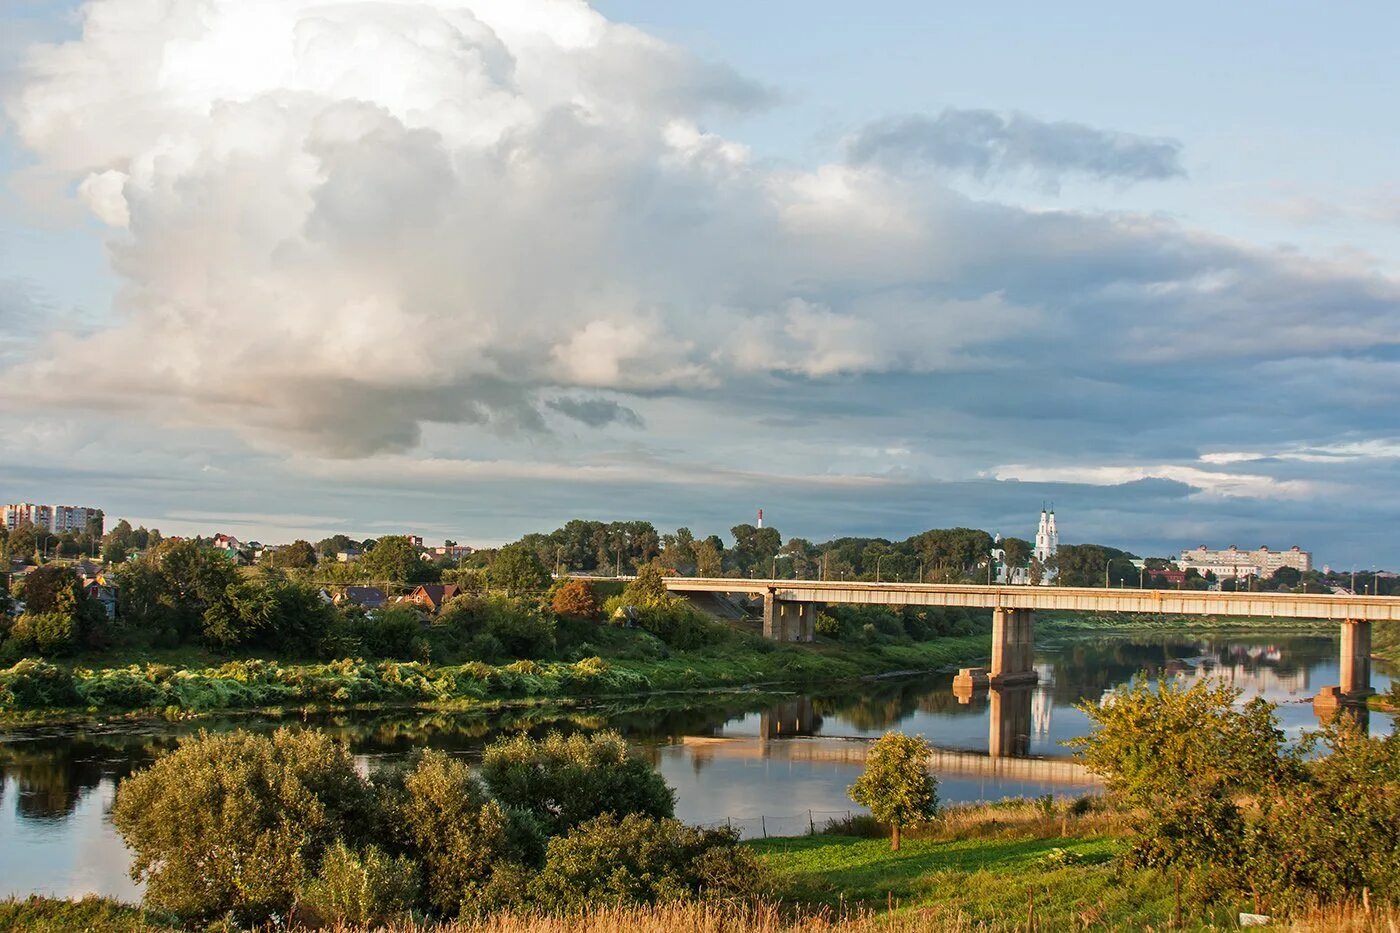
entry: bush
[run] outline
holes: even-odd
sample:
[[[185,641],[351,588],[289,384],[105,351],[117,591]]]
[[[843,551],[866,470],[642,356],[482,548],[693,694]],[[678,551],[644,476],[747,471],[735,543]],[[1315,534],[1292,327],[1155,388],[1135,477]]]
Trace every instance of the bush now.
[[[406,659],[410,656],[415,638],[419,636],[422,626],[418,611],[410,606],[398,605],[383,608],[370,615],[356,627],[355,633],[367,656],[381,658]]]
[[[19,662],[7,670],[0,671],[0,710],[14,712],[39,709],[71,707],[81,703],[73,675],[68,671],[45,661],[27,659]]]
[[[603,813],[668,817],[674,813],[674,793],[648,762],[630,753],[622,737],[616,732],[566,736],[554,731],[540,741],[524,735],[500,740],[488,747],[482,760],[481,775],[494,796],[506,805],[532,813],[551,835],[560,833]]]
[[[58,612],[38,613],[27,612],[17,618],[10,631],[9,640],[23,651],[46,657],[53,657],[71,651],[76,645],[77,627],[74,617],[70,614]]]
[[[338,841],[327,850],[316,878],[306,885],[298,901],[298,913],[308,912],[317,923],[363,926],[379,926],[409,913],[418,902],[419,866],[407,856],[390,857],[373,844],[358,852]]]
[[[737,834],[729,829],[708,830],[687,826],[674,819],[657,820],[634,814],[619,819],[611,815],[599,816],[548,842],[545,868],[531,880],[530,898],[545,909],[560,910],[639,903],[660,903],[709,897],[754,896],[766,885],[765,869],[752,851],[737,844]]]
[[[552,609],[557,615],[589,619],[596,618],[599,611],[599,606],[591,587],[584,580],[573,580],[560,587],[553,596]]]
[[[451,916],[490,906],[497,897],[490,885],[494,871],[515,862],[520,851],[520,833],[528,834],[528,827],[513,826],[502,805],[489,799],[464,762],[432,750],[425,752],[414,767],[403,776],[401,785],[391,788],[389,810],[404,847],[417,853],[423,865],[427,900],[440,913]]]
[[[289,911],[298,889],[316,875],[324,849],[338,839],[357,841],[373,801],[347,750],[320,732],[281,729],[268,738],[241,731],[218,735],[204,733],[120,784],[112,819],[133,853],[132,878],[145,883],[147,903],[189,919],[207,919],[230,912],[238,922],[257,923]]]

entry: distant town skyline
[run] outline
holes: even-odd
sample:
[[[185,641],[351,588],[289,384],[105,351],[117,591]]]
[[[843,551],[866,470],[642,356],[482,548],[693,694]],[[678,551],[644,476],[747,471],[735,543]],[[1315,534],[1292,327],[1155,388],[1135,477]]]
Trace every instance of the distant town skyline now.
[[[1305,548],[1331,567],[1400,567],[1400,327],[1400,128],[1380,119],[1400,86],[1389,40],[1400,20],[1392,4],[1260,10],[1187,2],[1170,13],[1075,2],[1047,19],[1019,2],[937,7],[893,0],[851,9],[830,0],[669,4],[619,0],[406,0],[392,17],[368,0],[54,0],[16,0],[0,14],[0,489],[6,502],[99,503],[109,526],[123,517],[174,534],[221,531],[262,540],[404,532],[496,544],[582,516],[724,533],[759,508],[786,537],[903,536],[931,527],[969,526],[1029,539],[1041,501],[1057,502],[1061,536],[1166,557],[1194,547]]]

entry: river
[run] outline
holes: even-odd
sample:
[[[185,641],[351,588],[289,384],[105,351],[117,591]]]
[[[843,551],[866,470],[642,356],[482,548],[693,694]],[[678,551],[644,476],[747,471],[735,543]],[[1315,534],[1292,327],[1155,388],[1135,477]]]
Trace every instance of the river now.
[[[1096,791],[1095,781],[1070,760],[1062,742],[1087,732],[1087,717],[1074,706],[1082,700],[1096,700],[1140,671],[1180,679],[1216,676],[1279,704],[1279,720],[1291,735],[1318,725],[1309,701],[1321,686],[1338,684],[1337,638],[1319,634],[1146,634],[1070,635],[1036,648],[1037,686],[958,699],[951,690],[951,675],[873,681],[858,686],[783,695],[711,694],[595,704],[575,709],[521,709],[481,713],[364,712],[276,718],[265,716],[222,717],[181,724],[153,723],[13,730],[0,734],[0,895],[100,893],[134,901],[141,892],[127,875],[128,855],[109,818],[119,780],[173,747],[179,737],[203,729],[270,729],[289,721],[324,729],[347,740],[364,768],[426,745],[470,757],[503,732],[617,728],[654,763],[677,792],[677,816],[694,823],[731,823],[748,835],[793,835],[853,810],[844,791],[860,771],[865,741],[892,728],[924,736],[941,750],[935,762],[945,803],[1048,794],[1075,796]],[[1372,684],[1378,691],[1389,688],[1389,668],[1378,661]],[[1372,733],[1390,731],[1390,716],[1371,714]]]

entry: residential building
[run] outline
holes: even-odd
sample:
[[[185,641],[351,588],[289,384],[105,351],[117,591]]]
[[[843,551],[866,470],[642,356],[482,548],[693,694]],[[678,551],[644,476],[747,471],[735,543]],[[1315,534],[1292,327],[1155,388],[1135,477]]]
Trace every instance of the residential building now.
[[[15,503],[4,505],[3,510],[3,518],[5,526],[8,530],[13,530],[24,525],[30,525],[36,528],[52,530],[53,511],[51,506],[32,503]]]
[[[346,586],[335,598],[335,604],[340,605],[354,605],[369,610],[379,609],[387,603],[388,597],[384,590],[378,587],[366,586]]]
[[[99,508],[57,505],[52,507],[51,516],[51,530],[56,533],[72,532],[79,533],[85,532],[91,523],[95,523],[98,537],[103,533],[104,513]]]
[[[438,612],[444,604],[459,592],[459,587],[454,584],[424,584],[418,586],[409,596],[405,598],[405,602],[414,603],[427,610],[434,613]]]
[[[459,560],[470,556],[474,551],[473,547],[465,545],[445,545],[432,548],[432,553],[439,558],[445,558],[453,560]]]
[[[1218,578],[1268,577],[1283,567],[1290,567],[1304,574],[1312,569],[1312,553],[1302,550],[1296,545],[1287,550],[1277,551],[1264,546],[1252,551],[1244,551],[1233,545],[1225,549],[1209,549],[1204,544],[1193,550],[1182,550],[1178,566],[1183,571],[1195,569],[1203,576],[1208,572],[1212,573]]]
[[[103,510],[94,508],[60,505],[56,506],[31,503],[13,503],[0,507],[0,518],[9,531],[26,524],[58,534],[69,532],[81,533],[86,530],[90,521],[96,521],[98,525],[98,535],[102,534]]]

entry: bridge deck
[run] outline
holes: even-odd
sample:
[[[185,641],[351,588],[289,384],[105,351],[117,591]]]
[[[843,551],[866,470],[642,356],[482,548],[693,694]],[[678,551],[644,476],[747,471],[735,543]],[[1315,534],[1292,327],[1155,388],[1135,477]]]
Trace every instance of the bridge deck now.
[[[957,584],[925,584],[667,577],[667,590],[678,593],[724,592],[773,597],[780,601],[876,605],[895,605],[1107,612],[1151,613],[1301,619],[1400,621],[1400,597],[1312,594],[1125,589]]]

